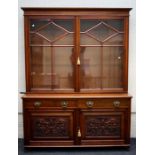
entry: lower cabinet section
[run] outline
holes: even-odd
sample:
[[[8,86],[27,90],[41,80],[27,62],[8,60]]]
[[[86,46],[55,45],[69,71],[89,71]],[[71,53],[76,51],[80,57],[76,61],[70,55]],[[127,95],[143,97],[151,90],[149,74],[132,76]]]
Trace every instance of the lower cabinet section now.
[[[130,142],[130,102],[131,98],[110,98],[106,99],[102,98],[98,99],[92,98],[77,98],[69,99],[61,98],[63,99],[43,98],[27,98],[23,98],[24,124],[24,137],[25,147],[86,147],[93,146],[97,147],[122,146],[129,146]]]

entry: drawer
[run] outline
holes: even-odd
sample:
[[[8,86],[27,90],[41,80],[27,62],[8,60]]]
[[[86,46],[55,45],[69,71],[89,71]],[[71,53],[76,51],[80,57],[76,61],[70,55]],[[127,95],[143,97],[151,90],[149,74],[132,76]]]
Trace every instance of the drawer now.
[[[73,100],[64,100],[66,99],[59,100],[55,100],[47,99],[49,100],[45,99],[30,99],[28,100],[23,100],[24,109],[25,108],[73,108],[77,107],[77,103]]]
[[[128,108],[130,105],[130,99],[126,98],[127,99],[117,98],[114,98],[110,99],[83,99],[79,100],[79,108]]]

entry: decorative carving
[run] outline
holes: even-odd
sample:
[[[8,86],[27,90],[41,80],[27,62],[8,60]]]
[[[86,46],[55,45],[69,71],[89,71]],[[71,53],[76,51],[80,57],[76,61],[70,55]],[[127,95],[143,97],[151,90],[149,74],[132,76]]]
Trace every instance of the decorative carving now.
[[[34,137],[69,137],[69,118],[65,117],[61,118],[63,117],[41,117],[43,118],[38,117],[34,117],[33,120],[33,133]]]
[[[87,117],[86,118],[86,136],[120,136],[121,128],[120,130],[121,124],[121,120],[120,116],[97,116],[89,117],[91,116]]]

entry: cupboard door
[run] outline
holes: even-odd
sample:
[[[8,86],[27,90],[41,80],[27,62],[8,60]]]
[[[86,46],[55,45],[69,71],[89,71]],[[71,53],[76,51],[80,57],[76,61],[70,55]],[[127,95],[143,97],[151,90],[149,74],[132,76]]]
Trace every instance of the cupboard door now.
[[[81,19],[80,22],[80,54],[81,66],[80,71],[81,87],[81,91],[87,91],[91,90],[98,91],[122,91],[123,89],[123,77],[124,71],[123,73],[124,49],[125,44],[124,41],[124,20],[122,19]]]
[[[125,110],[120,110],[116,111],[108,109],[94,109],[92,110],[82,110],[81,113],[80,121],[81,127],[80,126],[81,132],[81,144],[84,145],[118,145],[125,144],[126,142],[126,136],[127,134],[125,128],[125,124],[128,126],[130,124],[126,124],[127,123],[125,118],[126,114],[125,115]]]
[[[52,17],[50,18],[46,18],[40,19],[30,18],[30,28],[29,26],[30,32],[30,44],[29,42],[30,48],[30,74],[31,78],[30,80],[31,86],[31,90],[33,91],[37,90],[42,91],[74,91],[74,53],[74,39],[75,35],[74,26],[74,19],[70,17],[69,16],[69,20],[67,17],[63,19],[57,17],[57,18]]]
[[[25,117],[24,123],[25,121],[25,137],[26,137],[25,141],[25,145],[32,145],[36,146],[41,145],[47,146],[49,145],[53,146],[60,145],[72,145],[74,144],[74,140],[73,134],[74,128],[73,124],[74,120],[74,111],[72,110],[32,110],[28,109],[30,110],[25,110],[24,119]]]

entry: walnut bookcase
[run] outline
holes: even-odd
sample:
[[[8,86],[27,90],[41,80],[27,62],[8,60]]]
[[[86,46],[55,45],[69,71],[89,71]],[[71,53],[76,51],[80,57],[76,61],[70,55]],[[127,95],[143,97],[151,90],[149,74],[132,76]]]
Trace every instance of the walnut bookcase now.
[[[128,44],[129,22],[129,8],[119,9],[109,9],[67,8],[22,8],[24,12],[25,40],[25,55],[26,77],[26,92],[23,96],[24,140],[25,147],[103,147],[119,146],[128,147],[130,144],[130,125],[131,97],[128,93]]]

